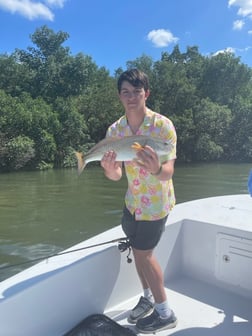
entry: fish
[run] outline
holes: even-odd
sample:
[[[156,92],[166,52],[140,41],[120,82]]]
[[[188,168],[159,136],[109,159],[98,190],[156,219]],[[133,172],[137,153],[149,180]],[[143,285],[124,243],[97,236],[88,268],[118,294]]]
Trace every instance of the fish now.
[[[121,137],[123,138],[115,137],[108,137],[102,140],[92,147],[86,154],[79,152],[74,152],[77,158],[78,166],[78,174],[80,175],[88,163],[94,161],[100,161],[103,157],[106,152],[110,151],[114,151],[116,154],[116,161],[129,161],[138,160],[136,155],[138,151],[145,150],[145,146],[149,146],[156,151],[159,157],[163,155],[167,155],[172,149],[173,145],[171,140],[164,140],[160,138],[147,136],[143,135],[132,135],[134,136]]]

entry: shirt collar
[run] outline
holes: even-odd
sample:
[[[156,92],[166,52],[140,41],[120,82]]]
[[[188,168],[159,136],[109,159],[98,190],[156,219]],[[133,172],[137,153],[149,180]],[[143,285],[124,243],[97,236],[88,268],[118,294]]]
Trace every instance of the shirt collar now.
[[[152,124],[152,120],[154,113],[153,111],[148,108],[146,108],[146,111],[145,116],[143,122],[140,127],[136,134],[138,135],[145,134],[149,129]],[[130,129],[128,125],[127,118],[125,114],[122,118],[121,123],[122,127],[126,127]]]

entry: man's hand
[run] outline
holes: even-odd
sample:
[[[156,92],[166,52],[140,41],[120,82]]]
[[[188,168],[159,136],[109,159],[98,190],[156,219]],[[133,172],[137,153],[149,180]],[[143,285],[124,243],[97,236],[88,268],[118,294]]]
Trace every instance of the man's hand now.
[[[122,175],[122,163],[118,161],[116,161],[116,153],[113,151],[109,151],[107,152],[106,152],[101,160],[101,165],[104,170],[106,176],[110,179],[115,181],[120,179]]]
[[[157,154],[151,147],[145,145],[144,149],[137,152],[137,158],[136,163],[143,168],[160,180],[168,180],[172,178],[174,171],[174,167],[175,159],[166,161],[161,163]]]
[[[159,158],[156,152],[149,146],[145,146],[143,149],[138,151],[137,154],[137,159],[136,161],[139,166],[141,166],[149,172],[155,175],[160,169],[161,164],[159,160]]]

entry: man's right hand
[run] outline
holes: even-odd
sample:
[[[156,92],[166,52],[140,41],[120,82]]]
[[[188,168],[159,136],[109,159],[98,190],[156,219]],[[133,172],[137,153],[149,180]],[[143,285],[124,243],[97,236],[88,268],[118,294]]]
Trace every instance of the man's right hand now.
[[[109,179],[117,181],[118,180],[122,177],[122,163],[118,161],[116,161],[116,152],[112,151],[107,151],[109,152],[106,152],[101,160],[101,165],[105,172],[105,174]]]

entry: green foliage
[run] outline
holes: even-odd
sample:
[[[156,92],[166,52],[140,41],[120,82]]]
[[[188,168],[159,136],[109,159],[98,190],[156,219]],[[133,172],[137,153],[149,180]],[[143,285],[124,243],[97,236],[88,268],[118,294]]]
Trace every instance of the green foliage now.
[[[42,160],[37,166],[37,169],[40,170],[46,170],[51,169],[53,168],[53,164],[52,163],[48,163]]]
[[[232,106],[233,101],[236,96],[243,95],[247,93],[248,84],[251,80],[251,70],[246,65],[240,64],[240,60],[230,53],[222,53],[210,58],[206,58],[204,65],[204,70],[199,89],[200,94],[204,97],[208,97],[213,101],[221,105],[225,105]]]
[[[1,168],[8,171],[13,170],[17,170],[25,166],[30,159],[34,157],[35,150],[34,149],[34,142],[29,138],[25,136],[18,136],[14,138],[9,140],[6,139],[5,142],[2,142],[1,151]]]
[[[123,110],[118,98],[116,85],[116,81],[109,76],[108,72],[104,69],[100,69],[97,73],[97,79],[90,84],[84,95],[80,99],[79,101],[81,109],[81,112],[86,121],[86,123],[91,139],[96,142],[100,140],[105,136],[106,130],[109,125],[123,114]]]
[[[28,47],[28,51],[16,49],[14,53],[17,63],[22,65],[30,74],[26,79],[22,86],[25,91],[29,87],[28,91],[33,98],[42,97],[46,101],[50,103],[54,101],[58,97],[67,97],[73,95],[77,95],[81,94],[89,82],[93,80],[97,67],[90,56],[86,56],[80,53],[75,56],[71,56],[69,48],[61,46],[66,40],[70,36],[62,31],[55,33],[50,29],[43,25],[42,27],[37,29],[31,37],[32,42],[38,47]]]
[[[222,158],[224,151],[227,139],[227,130],[231,122],[231,111],[227,107],[216,104],[212,102],[208,99],[202,99],[199,104],[195,109],[193,118],[195,123],[195,128],[198,132],[195,132],[196,137],[196,143],[194,159],[200,161],[218,160]]]
[[[247,95],[246,99],[238,96],[234,100],[234,108],[232,116],[232,120],[230,126],[228,130],[228,139],[227,154],[226,159],[233,160],[237,160],[237,158],[242,158],[243,161],[252,161],[252,145],[251,141],[252,133],[252,101]]]
[[[195,141],[196,127],[193,120],[193,113],[191,109],[189,109],[185,111],[183,115],[173,115],[171,119],[176,126],[177,136],[177,156],[181,162],[189,162],[193,161],[195,149]]]
[[[62,166],[65,168],[68,168],[76,166],[77,161],[75,153],[75,149],[69,146],[65,149],[65,153],[63,162]]]
[[[91,57],[83,54],[71,55],[69,48],[63,45],[70,36],[63,31],[56,32],[43,25],[30,36],[33,45],[24,50],[16,49],[12,55],[0,55],[0,171],[15,170],[23,168],[44,169],[55,167],[72,167],[76,165],[75,150],[86,151],[105,136],[106,128],[125,112],[118,98],[116,85],[118,77],[123,71],[122,67],[115,70],[113,77],[106,68],[97,66]],[[252,161],[252,70],[231,53],[224,53],[209,57],[201,56],[197,46],[190,46],[183,54],[177,44],[171,53],[166,52],[162,53],[160,59],[154,62],[152,58],[144,54],[137,58],[126,63],[126,69],[137,67],[147,73],[150,79],[151,93],[147,103],[150,108],[167,116],[174,122],[178,137],[178,161],[210,161],[215,160]]]
[[[197,161],[203,161],[216,160],[220,159],[223,154],[223,148],[214,141],[211,138],[209,134],[202,134],[198,137],[197,142],[195,148],[195,156]]]

